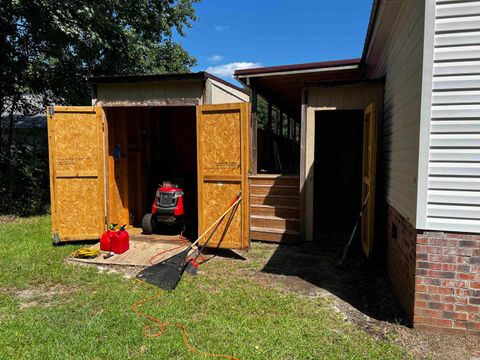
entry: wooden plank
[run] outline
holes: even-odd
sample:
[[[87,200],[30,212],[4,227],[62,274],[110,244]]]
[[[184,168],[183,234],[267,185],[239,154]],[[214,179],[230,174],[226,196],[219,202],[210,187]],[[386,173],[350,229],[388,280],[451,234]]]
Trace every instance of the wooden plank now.
[[[306,180],[307,176],[306,169],[306,143],[307,123],[308,94],[308,90],[303,87],[302,92],[301,119],[299,131],[300,131],[300,176],[299,181],[300,203],[300,217],[301,221],[300,228],[300,234],[301,240],[314,240],[312,239],[305,239],[307,231],[306,227],[306,223],[304,220],[306,217],[306,198],[305,194],[306,188]]]
[[[177,235],[157,235],[159,234],[145,235],[141,234],[141,229],[137,228],[133,228],[128,230],[130,237],[130,246],[129,250],[122,254],[115,255],[106,259],[103,258],[103,254],[96,258],[92,259],[82,259],[70,258],[71,261],[101,265],[143,266],[142,267],[151,265],[150,259],[154,264],[160,262],[184,250],[191,243],[179,239]],[[89,248],[95,249],[99,249],[98,243]],[[195,251],[196,247],[191,250]],[[154,255],[161,254],[158,256]]]
[[[258,100],[258,96],[257,91],[255,86],[252,86],[251,99],[251,159],[251,174],[257,174],[258,168],[258,126],[257,112]]]
[[[300,241],[298,232],[289,231],[277,232],[273,232],[267,229],[261,229],[253,228],[251,231],[251,236],[252,240],[272,242],[292,244],[298,243]]]
[[[375,204],[376,198],[375,194],[376,180],[377,150],[377,108],[375,103],[371,103],[364,111],[363,164],[362,205],[368,195],[368,200],[362,218],[361,235],[362,243],[362,247],[367,258],[372,254],[375,237]]]
[[[55,242],[59,240],[55,236],[55,230],[57,227],[56,219],[57,221],[56,204],[56,194],[55,187],[56,183],[55,178],[55,168],[54,164],[55,152],[55,143],[54,139],[55,135],[55,123],[51,112],[49,107],[47,107],[47,123],[48,139],[49,161],[49,168],[50,190],[51,218],[52,231],[53,235],[53,241]]]
[[[241,175],[204,175],[204,181],[215,181],[234,182],[240,182],[243,180],[242,179]]]
[[[251,227],[260,228],[271,228],[285,230],[290,230],[299,231],[299,218],[283,218],[275,216],[257,215],[251,215]]]
[[[251,185],[250,190],[251,194],[256,195],[262,195],[266,196],[273,195],[283,195],[298,196],[299,189],[298,185],[294,186],[284,185],[273,185],[275,186],[267,185]]]
[[[57,178],[61,178],[61,177],[65,178],[74,177],[72,178],[79,177],[97,177],[98,175],[98,171],[96,170],[82,170],[72,171],[66,170],[62,171],[60,170],[56,172],[56,176]]]

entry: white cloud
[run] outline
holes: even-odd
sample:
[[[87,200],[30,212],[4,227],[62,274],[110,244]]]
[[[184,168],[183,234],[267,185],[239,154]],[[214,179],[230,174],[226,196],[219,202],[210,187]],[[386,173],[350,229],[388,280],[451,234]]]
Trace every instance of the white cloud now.
[[[229,26],[227,25],[214,25],[214,29],[220,32],[222,32],[229,29]]]
[[[216,64],[222,61],[224,57],[220,55],[213,55],[208,58],[208,61],[214,64]]]
[[[215,66],[207,67],[206,71],[213,74],[217,76],[224,77],[232,76],[235,70],[251,68],[260,67],[261,65],[260,63],[248,62],[234,62],[232,63],[224,64]]]

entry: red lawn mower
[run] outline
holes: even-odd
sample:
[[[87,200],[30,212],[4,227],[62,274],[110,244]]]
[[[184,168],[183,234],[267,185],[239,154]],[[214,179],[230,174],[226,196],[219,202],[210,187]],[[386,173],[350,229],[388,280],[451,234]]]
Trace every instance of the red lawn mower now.
[[[171,227],[176,227],[182,230],[185,224],[184,204],[183,199],[184,193],[181,188],[172,186],[159,186],[157,190],[152,208],[152,212],[145,214],[142,220],[142,228],[144,234],[152,234],[156,229],[158,225],[165,225]]]

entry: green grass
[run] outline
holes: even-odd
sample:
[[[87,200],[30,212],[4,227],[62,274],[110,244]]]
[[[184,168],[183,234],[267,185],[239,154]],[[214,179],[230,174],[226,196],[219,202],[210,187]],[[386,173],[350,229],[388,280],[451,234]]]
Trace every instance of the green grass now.
[[[65,262],[66,256],[80,245],[53,247],[51,242],[49,217],[34,217],[0,225],[0,359],[7,359],[206,359],[188,352],[184,347],[180,330],[170,327],[162,337],[150,338],[143,336],[143,327],[149,323],[132,312],[130,307],[136,300],[157,294],[158,289],[137,282],[121,273],[100,272],[96,267],[75,265]],[[186,274],[175,292],[162,294],[157,300],[146,304],[140,309],[167,322],[181,323],[187,325],[189,340],[198,350],[231,355],[244,359],[386,359],[405,358],[408,354],[390,342],[374,338],[341,318],[324,298],[310,298],[260,285],[237,274],[240,261],[220,260],[206,263],[201,274],[193,278]]]

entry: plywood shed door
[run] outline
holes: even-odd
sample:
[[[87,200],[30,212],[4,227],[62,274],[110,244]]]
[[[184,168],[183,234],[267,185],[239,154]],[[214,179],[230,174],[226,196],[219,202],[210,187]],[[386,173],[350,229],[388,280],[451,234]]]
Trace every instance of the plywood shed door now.
[[[206,105],[197,106],[198,195],[199,234],[203,233],[230,205],[236,194],[242,191],[242,201],[231,220],[227,215],[208,244],[209,247],[214,247],[236,249],[245,249],[249,247],[249,197],[248,182],[249,160],[249,103]],[[207,238],[202,238],[200,245],[205,242]]]
[[[47,110],[48,124],[49,158],[51,199],[52,229],[54,243],[68,241],[98,239],[103,231],[105,224],[104,189],[104,171],[102,111],[101,107],[66,107],[54,106]]]
[[[368,258],[373,250],[375,221],[375,187],[377,140],[377,116],[375,103],[371,103],[364,111],[363,134],[363,153],[362,200],[362,206],[365,200],[368,195],[368,200],[362,218],[361,234],[362,248]]]

